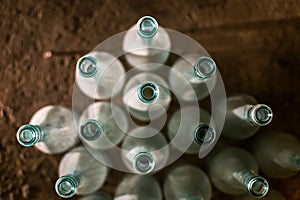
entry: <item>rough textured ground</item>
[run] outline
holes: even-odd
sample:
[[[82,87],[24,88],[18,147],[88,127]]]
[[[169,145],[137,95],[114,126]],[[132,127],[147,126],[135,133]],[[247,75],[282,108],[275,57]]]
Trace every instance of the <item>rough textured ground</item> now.
[[[182,32],[192,37],[205,47],[216,61],[222,74],[228,93],[245,92],[253,95],[260,101],[268,104],[273,108],[275,117],[269,128],[274,128],[287,131],[299,138],[300,84],[299,80],[300,64],[300,1],[292,0],[257,0],[249,1],[245,0],[171,1],[148,1],[144,0],[136,1],[61,1],[57,0],[49,1],[27,0],[29,1],[3,0],[0,4],[0,112],[0,199],[60,199],[55,193],[53,185],[57,177],[57,168],[61,155],[55,156],[45,155],[33,148],[23,148],[16,141],[15,134],[18,127],[29,121],[32,113],[41,107],[50,104],[58,104],[70,107],[76,59],[90,50],[101,41],[130,27],[140,17],[144,15],[153,15],[162,26]],[[300,200],[300,175],[284,180],[271,180],[271,186],[279,190],[289,200]],[[112,170],[103,190],[112,193],[123,174]],[[44,51],[54,50],[58,53],[47,59],[43,58]],[[227,198],[214,189],[214,200]],[[162,184],[162,172],[156,175]],[[185,158],[197,162],[194,158]]]

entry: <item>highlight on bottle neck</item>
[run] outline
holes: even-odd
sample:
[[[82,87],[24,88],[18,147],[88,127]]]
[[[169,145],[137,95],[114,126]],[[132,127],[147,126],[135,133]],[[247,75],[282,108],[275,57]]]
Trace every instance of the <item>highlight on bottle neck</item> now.
[[[194,134],[194,140],[197,144],[201,145],[206,144],[212,144],[216,137],[216,133],[215,129],[207,124],[201,124],[195,129]]]
[[[140,174],[146,174],[151,173],[155,166],[155,161],[153,157],[150,153],[145,152],[141,152],[137,154],[136,154],[133,160],[133,169]]]
[[[268,124],[272,121],[273,115],[273,113],[270,107],[264,104],[256,104],[258,105],[254,105],[248,112],[250,122],[254,124],[254,125],[263,126],[267,125]]]
[[[71,175],[66,175],[61,177],[57,180],[55,185],[55,189],[58,195],[64,198],[68,198],[73,196],[75,194],[80,183],[78,176],[74,174],[69,174]]]
[[[91,77],[95,75],[97,71],[97,62],[95,58],[91,56],[84,56],[80,58],[77,63],[77,66],[79,73],[80,76],[87,78]]]
[[[96,120],[92,119],[88,119],[80,125],[80,129],[79,132],[80,136],[86,140],[91,141],[93,141],[99,138],[102,134],[104,130],[103,127],[102,123],[101,123]]]
[[[140,37],[141,36],[143,38],[150,38],[154,37],[158,30],[158,26],[159,27],[157,22],[153,17],[149,16],[145,16],[141,18],[140,18],[137,23],[137,31]]]
[[[216,72],[216,65],[213,59],[209,57],[201,57],[195,62],[194,67],[194,71],[195,77],[197,77],[199,79],[206,79],[212,77]]]
[[[268,184],[267,180],[260,176],[251,176],[246,182],[247,191],[253,196],[257,198],[261,198],[265,196],[268,192],[269,188],[269,184]]]
[[[156,84],[152,82],[145,82],[138,88],[137,93],[138,91],[138,96],[141,101],[145,103],[151,103],[156,100],[159,94],[159,90]]]
[[[17,132],[17,139],[20,144],[24,146],[32,146],[40,141],[41,141],[42,137],[42,132],[39,126],[37,126],[28,124],[20,127]]]

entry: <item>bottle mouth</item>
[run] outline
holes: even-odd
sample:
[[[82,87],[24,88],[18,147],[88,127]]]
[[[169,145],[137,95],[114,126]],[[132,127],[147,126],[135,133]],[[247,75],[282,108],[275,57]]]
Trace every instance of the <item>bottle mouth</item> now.
[[[32,146],[40,140],[40,133],[39,135],[40,130],[37,126],[31,125],[27,124],[29,125],[24,125],[19,128],[17,132],[17,139],[20,144],[27,147],[30,146]]]
[[[138,20],[137,25],[137,31],[139,35],[143,38],[151,38],[157,33],[158,29],[158,24],[156,20],[153,17],[149,16],[145,16]]]
[[[95,58],[91,56],[84,56],[80,58],[77,63],[77,67],[79,71],[79,74],[84,77],[87,78],[91,77],[95,75],[97,71],[97,62]]]
[[[144,152],[140,152],[134,157],[133,162],[133,166],[134,170],[141,174],[147,174],[151,172],[154,168],[155,166],[155,162],[153,156],[151,154]]]
[[[55,185],[55,189],[58,195],[64,198],[68,198],[73,196],[76,193],[78,185],[76,181],[72,177],[68,176],[63,176],[57,180]]]
[[[210,144],[214,141],[216,136],[216,132],[215,129],[207,124],[201,124],[195,129],[194,134],[194,140],[197,144],[201,145],[206,144]]]
[[[91,141],[93,141],[97,139],[102,135],[103,131],[102,125],[96,120],[92,119],[90,119],[85,122],[83,122],[80,126],[80,136],[86,140]]]
[[[250,181],[248,185],[248,192],[252,195],[257,198],[261,198],[265,196],[268,192],[269,188],[269,185],[267,181],[263,177],[257,176],[250,180]]]
[[[198,59],[194,65],[194,72],[197,78],[201,79],[205,79],[210,77],[214,75],[216,72],[216,65],[213,59],[209,57],[202,57]]]
[[[270,107],[264,104],[256,104],[250,111],[250,118],[254,124],[261,126],[264,126],[268,124],[272,121],[273,115],[273,113]]]
[[[139,87],[137,93],[138,91],[138,96],[141,101],[145,103],[151,103],[155,100],[157,99],[159,93],[159,89],[158,89],[157,85],[151,82],[148,82],[144,83]]]

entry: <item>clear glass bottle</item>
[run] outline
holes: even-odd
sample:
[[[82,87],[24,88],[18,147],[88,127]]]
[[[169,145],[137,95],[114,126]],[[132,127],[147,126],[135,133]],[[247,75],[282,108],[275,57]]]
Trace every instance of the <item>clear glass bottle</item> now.
[[[16,136],[19,143],[24,146],[28,147],[33,145],[39,150],[44,153],[51,154],[55,154],[64,152],[70,148],[78,142],[78,137],[77,132],[75,128],[73,114],[71,110],[61,106],[48,105],[40,109],[34,113],[29,123],[20,127],[17,132]]]
[[[123,102],[128,108],[131,115],[137,119],[143,121],[148,121],[151,119],[155,119],[161,116],[166,113],[167,108],[168,108],[171,101],[171,95],[167,84],[160,76],[150,73],[140,73],[131,78],[125,86],[124,91]]]
[[[206,174],[199,168],[195,166],[191,165],[183,165],[173,169],[168,175],[165,181],[164,186],[164,195],[166,200],[172,200],[176,199],[181,200],[207,200],[211,199],[212,193],[212,188],[209,180]]]
[[[199,100],[203,99],[208,96],[211,91],[212,91],[216,84],[217,79],[216,70],[216,65],[213,59],[209,57],[196,54],[188,54],[183,57],[185,58],[180,58],[173,64],[172,69],[169,75],[169,81],[170,87],[176,89],[179,94],[181,94],[180,98],[186,101],[195,101],[195,96]],[[187,84],[190,86],[192,87],[188,87]]]
[[[260,168],[265,175],[272,178],[285,178],[293,176],[299,172],[300,168],[300,144],[296,137],[285,132],[279,131],[269,130],[271,131],[262,131],[254,138],[251,149],[253,154],[256,159],[258,163]]]
[[[169,155],[169,149],[167,145],[167,141],[165,137],[158,131],[152,128],[148,127],[139,127],[134,129],[130,132],[128,134],[125,138],[122,145],[122,158],[126,166],[133,172],[141,174],[147,174],[162,168],[166,165]]]
[[[101,191],[99,192],[93,193],[93,194],[81,197],[80,200],[113,200],[112,196],[107,193],[105,193]]]
[[[256,133],[259,130],[260,126],[264,126],[270,123],[273,117],[272,111],[270,107],[264,104],[258,104],[256,100],[251,96],[245,94],[241,95],[232,96],[227,98],[227,109],[225,121],[224,126],[222,131],[222,135],[232,139],[245,139],[250,137]],[[223,108],[217,108],[220,109],[225,109]]]
[[[155,179],[154,177],[147,175],[127,175],[119,184],[117,187],[114,200],[162,200],[162,195],[160,187],[158,183]]]
[[[216,132],[213,126],[213,122],[210,123],[211,117],[209,113],[201,108],[197,108],[200,112],[200,117],[197,121],[195,114],[195,110],[196,110],[194,106],[188,106],[179,109],[172,115],[168,123],[168,137],[170,141],[176,136],[179,137],[175,142],[171,142],[174,147],[182,152],[189,154],[199,154],[200,148],[204,148],[214,142],[216,138]],[[187,149],[186,143],[182,141],[188,141],[191,143]],[[189,116],[182,116],[181,117],[182,113],[189,113]]]
[[[119,107],[113,103],[101,102],[93,103],[86,108],[81,115],[79,121],[79,136],[86,146],[87,145],[95,149],[102,149],[100,150],[108,149],[114,147],[120,143],[124,137],[128,129],[128,124],[127,117],[123,110]]]
[[[267,195],[262,198],[259,199],[261,200],[286,200],[286,198],[281,194],[279,192],[272,188],[270,188],[267,194]],[[248,194],[244,194],[246,195],[237,196],[232,200],[255,200],[258,199]]]
[[[256,198],[260,198],[266,195],[268,191],[269,186],[267,181],[262,177],[258,175],[258,167],[255,158],[250,154],[244,150],[237,147],[225,147],[225,148],[216,153],[211,155],[209,159],[209,165],[208,167],[209,175],[215,187],[221,191],[228,194],[233,195],[241,195],[247,192]]]
[[[121,62],[115,56],[111,54],[106,52],[92,51],[78,60],[76,66],[76,82],[80,90],[87,96],[93,99],[107,99],[112,97],[121,91],[124,82],[119,82],[125,80],[122,78],[125,73],[125,70]]]
[[[81,146],[76,148],[65,154],[60,162],[59,167],[59,178],[56,182],[55,189],[58,195],[65,198],[69,198],[75,194],[81,195],[85,195],[90,194],[94,192],[100,188],[104,183],[106,179],[108,172],[108,168],[93,157],[91,156],[83,146]]]
[[[144,16],[138,20],[137,24],[131,27],[126,33],[123,40],[123,49],[126,54],[125,57],[128,63],[132,66],[137,68],[142,65],[150,63],[165,63],[169,56],[169,52],[171,47],[171,42],[168,34],[166,30],[161,27],[159,27],[157,21],[153,17],[149,16]],[[160,65],[150,65],[141,69],[147,71],[157,69]]]

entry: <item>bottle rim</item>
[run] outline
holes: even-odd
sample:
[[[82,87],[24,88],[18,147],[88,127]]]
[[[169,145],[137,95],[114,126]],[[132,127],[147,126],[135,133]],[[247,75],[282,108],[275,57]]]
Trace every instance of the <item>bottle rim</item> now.
[[[210,144],[214,141],[216,137],[216,133],[215,129],[207,124],[201,124],[199,125],[198,125],[194,132],[194,140],[197,144],[201,145],[205,145]]]
[[[248,192],[252,195],[257,198],[261,198],[265,196],[268,192],[269,188],[269,184],[268,184],[267,180],[262,177],[258,176],[255,176],[249,181],[248,186]]]
[[[40,140],[40,133],[39,135],[40,129],[36,126],[28,124],[27,124],[20,127],[17,132],[17,139],[20,144],[27,147],[32,146]]]
[[[93,141],[99,138],[103,133],[103,125],[101,123],[94,119],[89,119],[85,121],[80,125],[79,132],[80,136],[86,140],[91,141]]]
[[[55,185],[55,189],[58,195],[64,198],[68,198],[73,196],[77,191],[78,184],[75,179],[70,176],[62,176],[57,180]]]
[[[155,161],[153,157],[150,153],[145,152],[141,152],[137,154],[136,155],[133,160],[133,166],[134,170],[140,174],[147,174],[153,171],[153,170],[155,166]]]
[[[155,36],[158,31],[159,26],[158,25],[157,21],[153,17],[149,16],[145,16],[141,18],[140,18],[137,23],[137,31],[139,35],[143,38],[151,38]],[[147,31],[145,29],[151,29]]]
[[[77,63],[77,67],[80,75],[83,77],[87,78],[91,77],[95,75],[97,71],[97,61],[94,57],[90,56],[84,56],[80,58]]]
[[[202,79],[206,79],[212,77],[216,72],[216,64],[212,58],[208,57],[201,57],[195,62],[194,67],[194,72],[197,78]]]
[[[159,90],[157,85],[155,83],[151,82],[145,82],[140,85],[137,91],[138,92],[138,96],[141,101],[145,103],[151,103],[156,100],[159,94]]]
[[[272,120],[273,118],[273,113],[270,107],[264,104],[257,104],[250,109],[249,113],[251,122],[255,124],[255,125],[262,126],[268,125]]]

